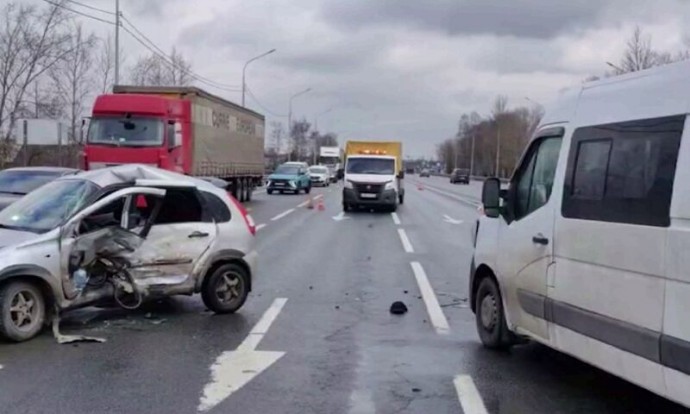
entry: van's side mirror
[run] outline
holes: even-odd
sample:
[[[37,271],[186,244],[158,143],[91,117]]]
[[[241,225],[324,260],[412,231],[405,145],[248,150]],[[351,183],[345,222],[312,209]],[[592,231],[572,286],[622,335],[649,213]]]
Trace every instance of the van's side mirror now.
[[[173,150],[175,147],[175,125],[174,121],[168,121],[167,128],[167,148],[169,152]]]
[[[405,173],[403,170],[401,170],[398,175],[399,180],[400,179],[404,179]]]
[[[484,181],[482,192],[482,202],[484,211],[487,216],[494,218],[499,216],[500,212],[500,201],[501,195],[500,180],[497,178],[489,178]]]

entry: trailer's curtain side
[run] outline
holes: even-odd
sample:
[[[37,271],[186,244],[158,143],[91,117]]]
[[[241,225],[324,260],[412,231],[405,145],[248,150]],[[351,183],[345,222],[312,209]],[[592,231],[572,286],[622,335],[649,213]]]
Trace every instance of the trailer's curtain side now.
[[[192,171],[194,175],[228,177],[239,175],[262,175],[264,166],[264,120],[200,97],[196,96],[190,98],[192,104],[192,123],[193,143],[192,154],[193,164]]]

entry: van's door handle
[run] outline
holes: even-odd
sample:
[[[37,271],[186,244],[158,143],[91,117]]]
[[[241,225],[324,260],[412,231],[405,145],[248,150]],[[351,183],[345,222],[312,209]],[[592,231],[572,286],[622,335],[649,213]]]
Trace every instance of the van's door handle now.
[[[188,238],[204,238],[209,236],[209,233],[202,232],[198,231],[194,231],[194,232],[188,235]]]
[[[545,237],[540,233],[532,237],[532,239],[533,243],[543,245],[548,245],[549,241],[549,239]]]

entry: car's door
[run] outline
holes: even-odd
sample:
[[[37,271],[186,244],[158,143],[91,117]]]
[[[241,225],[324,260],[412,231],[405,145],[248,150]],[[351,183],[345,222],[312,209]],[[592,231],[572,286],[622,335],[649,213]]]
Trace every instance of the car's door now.
[[[126,255],[136,252],[147,236],[153,222],[160,203],[160,199],[165,196],[165,190],[152,188],[136,187],[131,187],[114,192],[79,212],[62,226],[60,234],[60,254],[61,280],[64,294],[67,299],[74,299],[78,293],[72,280],[73,275],[76,270],[90,264],[95,258],[97,254],[119,251]],[[136,197],[146,197],[151,201],[152,211],[147,220],[143,220],[137,229],[128,230],[126,217],[123,213]]]
[[[211,221],[204,221],[202,200],[195,186],[191,184],[172,185],[169,181],[138,180],[136,185],[155,187],[167,191],[160,208],[146,239],[138,250],[137,263],[133,264],[131,273],[139,285],[153,289],[158,288],[165,289],[174,288],[177,293],[192,292],[195,286],[194,271],[205,256],[217,236],[217,225]],[[150,206],[145,197],[132,205],[132,217],[146,216]],[[136,223],[130,223],[129,227],[136,226]]]
[[[547,288],[547,273],[552,262],[554,223],[554,200],[550,197],[561,145],[561,136],[547,131],[545,135],[539,136],[530,144],[511,182],[506,198],[503,217],[499,226],[499,244],[497,264],[502,286],[508,321],[513,328],[525,331],[548,340],[548,324],[544,317]]]

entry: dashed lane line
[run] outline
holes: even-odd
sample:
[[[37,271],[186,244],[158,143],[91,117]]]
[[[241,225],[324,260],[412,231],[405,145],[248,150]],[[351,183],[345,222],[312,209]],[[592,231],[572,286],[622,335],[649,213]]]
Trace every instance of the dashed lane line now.
[[[295,211],[295,209],[293,208],[279,214],[272,218],[271,217],[271,221],[276,221],[281,219]]]
[[[266,224],[262,223],[263,224],[258,224],[256,227],[256,231],[260,231],[262,229],[266,227]]]
[[[449,333],[450,329],[449,325],[431,285],[425,272],[422,266],[419,262],[411,262],[411,266],[428,312],[431,323],[438,334],[444,335]]]
[[[395,225],[400,225],[401,223],[400,219],[397,213],[393,212],[392,211],[391,216],[393,220]]]
[[[467,414],[489,414],[471,376],[467,375],[457,375],[454,380],[454,383],[458,397],[464,413]]]
[[[398,233],[402,243],[405,252],[410,253],[414,253],[414,250],[412,245],[404,229],[398,229]]]

